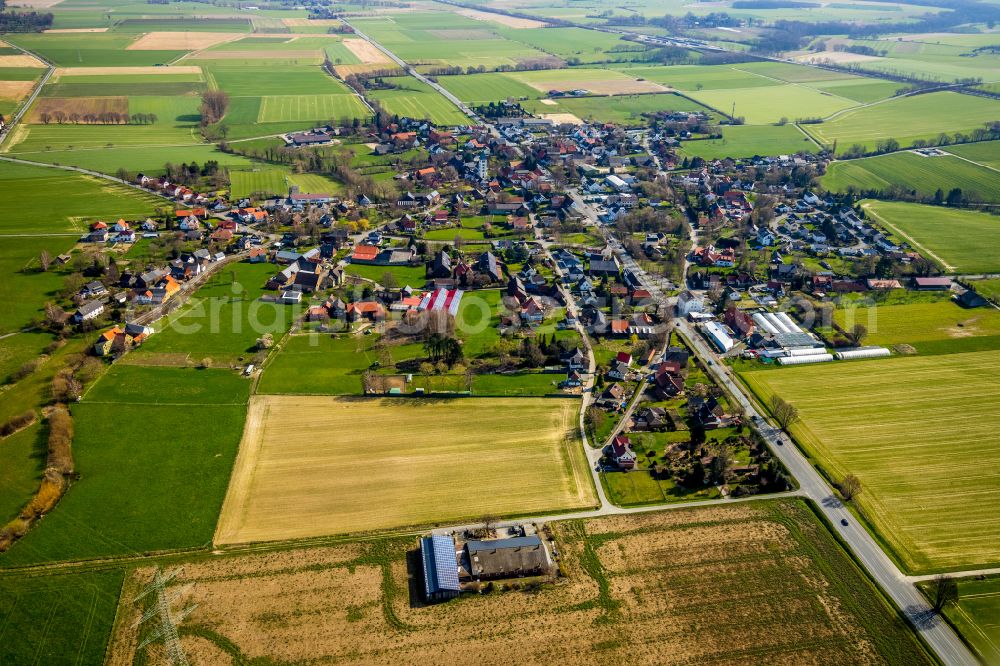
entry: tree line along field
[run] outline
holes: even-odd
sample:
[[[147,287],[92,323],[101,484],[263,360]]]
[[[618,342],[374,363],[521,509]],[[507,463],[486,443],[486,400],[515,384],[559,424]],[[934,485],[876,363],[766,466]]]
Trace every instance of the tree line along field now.
[[[203,547],[211,540],[243,428],[250,382],[230,370],[126,366],[114,366],[72,409],[75,430],[74,457],[79,479],[72,484],[57,508],[0,558],[0,568],[17,567],[46,562],[140,555],[152,551]]]
[[[383,530],[417,525],[455,523],[488,513],[513,515],[591,507],[595,502],[595,492],[575,427],[579,404],[577,400],[499,399],[362,399],[257,395],[251,400],[247,426],[215,538],[217,543],[242,543]],[[379,437],[373,438],[368,424],[377,424]],[[516,409],[518,419],[508,417]]]
[[[1000,389],[994,379],[1000,365],[1000,350],[938,356],[897,358],[753,372],[741,376],[765,405],[772,395],[779,395],[797,407],[802,420],[791,429],[800,445],[835,482],[852,472],[862,481],[863,493],[855,500],[906,571],[922,572],[996,565],[1000,524],[996,523],[1000,454],[993,444],[993,415],[1000,406]]]
[[[1000,219],[990,214],[967,210],[900,202],[869,201],[862,204],[869,218],[889,230],[897,239],[908,242],[919,252],[940,264],[945,272],[974,273],[997,271],[1000,267]]]
[[[572,653],[574,662],[590,664],[735,663],[753,662],[930,664],[931,660],[903,619],[889,606],[803,501],[786,500],[550,523],[565,578],[527,593],[507,590],[429,606],[422,603],[422,575],[412,556],[418,542],[411,536],[272,552],[265,555],[232,554],[188,561],[168,589],[196,609],[180,626],[182,648],[209,661],[227,661],[234,653],[272,662],[325,661],[351,663],[421,662],[436,659],[446,662],[555,663]],[[111,641],[112,666],[148,661],[152,654],[137,653],[134,623],[143,610],[128,603],[153,573],[145,567],[136,571],[124,586],[118,631]],[[292,640],[303,631],[309,632],[309,640]]]
[[[952,188],[959,188],[971,202],[1000,202],[1000,172],[951,155],[927,157],[915,152],[905,151],[861,159],[832,162],[821,180],[822,186],[831,191],[842,192],[851,187],[860,191],[878,190],[883,191],[896,187],[911,191],[921,196],[932,196],[939,188],[946,195]]]
[[[911,145],[915,139],[936,139],[941,133],[969,132],[1000,118],[1000,101],[952,92],[936,92],[922,95],[895,98],[885,102],[847,111],[825,122],[803,127],[820,142],[829,147],[836,141],[839,153],[857,144],[871,150],[878,141],[894,138],[903,146]]]

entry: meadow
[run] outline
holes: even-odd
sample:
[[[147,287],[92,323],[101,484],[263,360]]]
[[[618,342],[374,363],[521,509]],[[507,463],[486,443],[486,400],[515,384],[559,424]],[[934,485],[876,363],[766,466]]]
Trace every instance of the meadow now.
[[[314,334],[288,336],[280,349],[267,363],[258,385],[258,392],[272,394],[305,394],[360,395],[362,391],[361,373],[378,359],[378,354],[374,349],[376,336],[335,336]],[[401,354],[394,347],[391,353],[394,361],[402,360]]]
[[[219,151],[215,145],[203,143],[182,143],[176,145],[95,147],[91,148],[29,151],[17,151],[17,157],[38,162],[75,166],[114,175],[121,167],[133,172],[145,171],[154,173],[162,169],[167,162],[176,164],[214,160],[224,167],[245,168],[259,166],[256,162],[243,156]]]
[[[808,118],[825,117],[856,105],[855,101],[799,85],[787,84],[782,85],[741,89],[722,89],[693,91],[688,93],[694,99],[708,106],[737,117],[742,117],[750,124],[761,124],[774,123],[786,118],[791,121]]]
[[[49,664],[94,664],[103,662],[108,641],[112,631],[125,572],[124,567],[109,570],[74,573],[59,573],[45,576],[20,574],[0,576],[0,662],[10,664],[44,663]]]
[[[755,126],[751,125],[720,126],[723,135],[721,139],[692,140],[683,142],[680,152],[685,155],[712,159],[750,157],[756,155],[794,154],[800,152],[814,152],[818,150],[816,144],[793,125],[789,124],[780,126],[774,125]]]
[[[920,343],[935,341],[962,340],[972,337],[1000,336],[1000,311],[990,308],[966,309],[949,300],[942,300],[901,305],[880,305],[840,308],[834,309],[834,321],[845,330],[850,330],[856,324],[864,325],[869,331],[864,344],[883,345],[909,344],[920,350]]]
[[[684,658],[692,663],[797,662],[932,664],[931,660],[907,625],[855,565],[805,503],[788,500],[550,523],[565,577],[526,593],[512,589],[439,604],[423,604],[419,570],[406,557],[418,544],[414,537],[372,540],[257,555],[237,554],[189,563],[169,589],[185,591],[188,602],[199,606],[181,627],[183,647],[222,662],[235,653],[273,662],[323,661],[381,663],[401,654],[414,661],[514,663],[524,659],[524,645],[531,645],[531,661],[554,664],[569,654],[586,663],[664,664]],[[135,653],[133,623],[142,609],[124,605],[112,647],[123,663],[144,662],[143,655]],[[151,572],[141,568],[125,587],[139,590]],[[303,631],[311,633],[308,641],[291,639]],[[734,627],[735,616],[752,624]],[[518,641],[503,640],[513,632]]]
[[[575,426],[580,402],[573,400],[495,399],[353,399],[322,397],[256,396],[251,400],[248,423],[215,538],[216,543],[241,543],[382,530],[432,523],[456,523],[488,513],[514,515],[588,507],[595,503],[595,494]],[[368,425],[377,423],[379,437],[372,438]],[[364,474],[359,473],[359,454],[365,461]],[[518,419],[508,417],[515,409]]]
[[[993,379],[1000,368],[1000,350],[935,356],[921,356],[798,367],[747,373],[742,378],[765,404],[777,393],[798,408],[801,418],[791,431],[810,457],[835,481],[852,472],[862,481],[863,493],[855,500],[906,571],[919,573],[997,564],[996,545],[1000,529],[995,517],[1000,506],[996,492],[1000,453],[993,444],[993,415],[1000,407],[1000,388]]]
[[[0,440],[0,520],[5,524],[19,513],[36,492],[44,473],[44,457],[47,450],[47,432],[40,424],[36,424]]]
[[[266,96],[262,97],[258,118],[259,123],[299,121],[324,121],[333,120],[338,122],[342,119],[365,118],[370,115],[364,104],[353,94],[346,93],[337,95],[296,95]]]
[[[289,191],[285,171],[277,168],[263,168],[251,170],[234,170],[229,172],[231,186],[230,191],[231,197],[242,198],[257,194],[266,195],[285,195]]]
[[[987,665],[1000,662],[1000,578],[994,576],[984,579],[965,578],[958,580],[959,602],[945,607],[944,614],[949,622],[973,648]]]
[[[5,164],[0,175],[0,203],[7,211],[0,223],[0,233],[20,236],[0,238],[0,273],[5,277],[0,284],[0,298],[6,304],[0,316],[0,332],[8,332],[22,327],[40,315],[45,302],[53,299],[63,285],[64,272],[54,266],[45,272],[40,270],[39,256],[43,250],[53,257],[70,250],[92,219],[116,219],[121,216],[132,218],[153,213],[161,200],[150,195],[89,176],[78,175],[39,167]],[[51,192],[60,192],[59,198],[52,198]]]
[[[505,73],[483,73],[479,74],[444,76],[436,77],[439,84],[454,95],[466,103],[475,104],[508,99],[536,99],[544,95],[539,90],[516,79]]]
[[[664,93],[660,94],[647,94],[556,98],[545,102],[524,102],[525,108],[536,114],[569,113],[585,121],[612,122],[630,126],[642,126],[646,124],[643,114],[674,111],[711,113],[709,109],[689,99],[675,94]]]
[[[551,90],[570,91],[576,89],[584,89],[599,95],[618,95],[640,93],[667,92],[664,87],[654,82],[639,79],[623,71],[594,68],[574,68],[566,69],[523,71],[510,73],[510,76],[530,86],[543,93],[547,93]]]
[[[995,169],[1000,169],[1000,141],[986,141],[959,145],[947,146],[943,149],[952,154],[971,160],[983,165],[992,167]]]
[[[388,90],[375,90],[368,93],[369,99],[378,102],[387,112],[404,117],[429,120],[435,124],[447,126],[454,125],[467,125],[473,122],[448,100],[428,85],[411,77],[391,77],[386,79],[399,87]]]
[[[821,143],[831,147],[836,140],[839,151],[844,151],[856,144],[872,149],[878,141],[894,137],[902,146],[910,146],[915,139],[936,139],[941,133],[968,132],[1000,118],[1000,102],[952,92],[937,92],[916,96],[895,98],[879,104],[851,110],[821,124],[809,125],[804,128]]]
[[[901,202],[872,202],[862,204],[865,211],[874,221],[885,227],[896,236],[911,243],[922,254],[942,265],[946,272],[972,273],[1000,271],[1000,217],[981,212]]]
[[[893,187],[899,187],[922,196],[932,196],[939,188],[945,195],[953,188],[959,188],[971,202],[1000,202],[1000,173],[956,157],[947,156],[925,157],[915,152],[905,151],[863,159],[832,162],[821,180],[822,186],[831,191],[842,192],[852,187],[860,191],[885,191]]]
[[[211,539],[243,427],[249,383],[227,370],[123,366],[114,368],[94,386],[83,401],[72,408],[75,429],[74,458],[80,479],[72,484],[57,508],[0,558],[0,568],[47,562],[140,554],[151,551],[202,547]]]
[[[423,287],[427,280],[425,266],[412,267],[408,266],[384,266],[357,264],[348,264],[345,268],[345,273],[378,282],[387,272],[394,275],[398,284],[403,286],[408,285],[415,288]]]
[[[273,265],[236,262],[219,269],[190,299],[188,305],[157,324],[158,332],[129,356],[134,362],[156,364],[160,358],[168,365],[176,363],[178,356],[196,364],[207,358],[217,365],[239,364],[246,356],[254,354],[255,341],[267,332],[277,337],[288,330],[295,315],[293,307],[259,300],[267,280],[277,271]]]
[[[649,49],[637,43],[624,40],[621,36],[577,27],[548,27],[544,28],[512,29],[508,28],[497,31],[509,40],[521,43],[569,61],[584,63],[597,62],[642,60],[646,56]]]
[[[25,33],[5,36],[8,41],[39,55],[55,65],[66,67],[107,67],[163,65],[184,54],[185,50],[130,50],[126,48],[136,41],[136,34],[109,33],[63,34]]]

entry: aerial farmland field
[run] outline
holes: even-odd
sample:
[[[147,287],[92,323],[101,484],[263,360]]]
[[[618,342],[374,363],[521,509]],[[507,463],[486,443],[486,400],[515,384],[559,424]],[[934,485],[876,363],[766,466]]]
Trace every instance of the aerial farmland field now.
[[[992,664],[1000,661],[1000,578],[994,576],[983,579],[981,577],[958,579],[959,603],[947,606],[944,612],[949,621],[973,647],[986,664]]]
[[[512,590],[464,597],[459,603],[425,604],[420,601],[420,569],[406,559],[418,542],[410,536],[255,555],[236,554],[187,563],[168,589],[198,608],[181,624],[182,646],[190,653],[222,658],[224,648],[279,663],[318,659],[341,663],[386,663],[405,653],[406,659],[511,663],[523,660],[526,644],[535,663],[556,663],[570,653],[577,663],[663,664],[685,659],[693,663],[740,663],[751,661],[929,664],[931,660],[899,615],[879,595],[804,503],[790,500],[550,523],[565,577],[527,593]],[[134,624],[142,609],[128,603],[152,573],[143,567],[126,583],[118,632],[112,641],[113,666],[140,661]],[[303,641],[290,638],[313,625],[324,627]],[[736,612],[751,625],[733,626]],[[697,627],[697,640],[691,640],[689,627]],[[513,631],[519,641],[502,640]],[[720,611],[738,603],[740,610]]]
[[[937,92],[918,96],[895,98],[879,104],[847,111],[826,122],[805,127],[817,140],[829,146],[836,140],[841,152],[856,144],[872,149],[878,141],[894,137],[902,146],[910,146],[915,139],[935,139],[942,133],[969,132],[997,119],[1000,114],[1000,101],[948,92]]]
[[[105,649],[112,631],[125,572],[124,567],[102,571],[69,573],[47,576],[33,576],[22,574],[0,576],[0,658],[0,662],[11,664],[36,663],[99,663],[105,658]]]
[[[991,272],[1000,269],[1000,221],[996,216],[974,211],[900,202],[871,202],[861,204],[874,221],[884,226],[902,240],[909,241],[916,249],[941,265],[946,272]]]
[[[949,300],[914,303],[899,305],[879,305],[852,307],[839,307],[834,312],[834,321],[845,330],[849,331],[856,323],[865,326],[869,331],[864,343],[874,345],[887,345],[906,344],[915,346],[920,350],[920,343],[934,341],[961,341],[973,337],[1000,336],[1000,312],[992,308],[966,309]]]
[[[374,90],[369,93],[370,97],[382,105],[387,112],[413,118],[427,119],[438,125],[468,125],[471,121],[453,104],[426,84],[412,77],[389,77],[387,80],[399,87],[388,90]]]
[[[953,188],[959,188],[971,202],[1000,202],[1000,172],[951,156],[925,157],[915,152],[907,151],[856,160],[832,162],[821,180],[822,185],[832,191],[845,191],[849,186],[861,191],[883,191],[895,186],[911,190],[922,196],[932,196],[939,188],[945,195]]]
[[[800,152],[815,152],[819,149],[814,142],[792,124],[780,126],[768,125],[761,126],[745,125],[720,127],[724,137],[717,139],[684,141],[681,151],[685,155],[701,157],[705,159],[735,158],[766,154],[794,154]]]
[[[799,85],[787,84],[775,86],[759,87],[747,89],[707,89],[687,93],[694,99],[706,105],[737,117],[744,117],[749,124],[762,124],[778,122],[782,117],[792,121],[809,118],[822,118],[856,105],[856,101]]]
[[[45,562],[134,554],[164,549],[200,547],[211,538],[243,427],[250,382],[226,369],[208,369],[123,366],[112,369],[72,410],[75,430],[74,459],[81,477],[67,492],[55,511],[0,557],[0,568]]]
[[[853,472],[861,481],[864,492],[857,499],[866,516],[906,569],[915,573],[996,564],[1000,526],[994,518],[1000,507],[997,493],[1000,452],[993,444],[993,415],[1000,407],[1000,388],[992,379],[1000,369],[1000,350],[924,357],[919,356],[790,368],[743,374],[746,383],[766,404],[772,394],[780,395],[798,408],[802,420],[791,431],[810,456],[836,481]]]
[[[247,428],[216,536],[218,543],[240,543],[381,530],[424,524],[468,520],[487,513],[522,514],[590,507],[595,503],[594,489],[574,424],[580,409],[578,400],[488,399],[418,400],[273,396],[257,396],[252,399]],[[364,424],[379,422],[379,438],[373,439]],[[508,419],[507,410],[517,408],[519,419]],[[359,454],[368,460],[359,466]]]
[[[544,117],[550,114],[568,113],[586,122],[613,122],[633,126],[642,126],[645,122],[643,114],[674,111],[711,113],[710,110],[685,97],[669,93],[637,94],[606,96],[568,97],[522,103],[525,108]]]

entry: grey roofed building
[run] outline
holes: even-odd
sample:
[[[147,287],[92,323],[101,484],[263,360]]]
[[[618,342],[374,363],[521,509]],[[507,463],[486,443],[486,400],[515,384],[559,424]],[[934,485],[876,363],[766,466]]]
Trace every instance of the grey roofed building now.
[[[454,539],[449,536],[435,535],[421,538],[421,556],[423,568],[425,595],[428,600],[441,600],[455,597],[460,594],[460,586],[458,574],[457,555]]]
[[[463,555],[463,567],[470,577],[477,580],[486,580],[526,576],[543,575],[551,572],[552,562],[547,549],[537,535],[484,541],[468,541],[465,545]]]
[[[596,274],[605,275],[617,275],[619,271],[619,267],[616,261],[612,260],[591,260],[589,264],[588,273],[592,275]]]

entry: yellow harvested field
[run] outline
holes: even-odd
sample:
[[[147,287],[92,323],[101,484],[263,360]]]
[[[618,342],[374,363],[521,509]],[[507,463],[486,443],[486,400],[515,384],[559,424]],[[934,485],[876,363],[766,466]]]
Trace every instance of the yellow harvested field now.
[[[548,114],[541,114],[541,118],[551,120],[558,124],[569,124],[582,125],[583,121],[573,113],[550,113]]]
[[[145,34],[137,40],[128,45],[125,50],[178,50],[190,51],[204,49],[224,42],[231,41],[244,37],[243,33],[222,32],[218,33],[208,32],[151,32]]]
[[[100,67],[88,67],[56,68],[53,74],[52,80],[56,81],[63,77],[105,75],[109,76],[122,75],[161,75],[184,74],[201,74],[203,70],[199,66],[179,65],[166,67],[146,66]]]
[[[216,542],[221,544],[290,539],[467,521],[487,513],[505,515],[537,513],[595,506],[595,491],[576,428],[580,402],[569,399],[384,399],[283,396],[256,396],[251,400],[244,436],[216,532]]]
[[[31,55],[0,55],[0,67],[23,68],[47,68],[43,62]]]
[[[354,54],[359,59],[362,64],[378,64],[391,62],[391,60],[386,54],[364,39],[350,38],[343,40],[344,46]]]
[[[61,34],[80,33],[99,33],[106,32],[110,29],[106,27],[102,28],[85,28],[49,29],[42,31],[45,33]]]
[[[0,99],[5,99],[19,101],[29,94],[34,85],[34,81],[0,81]]]
[[[881,598],[803,502],[790,500],[633,514],[621,526],[617,517],[550,523],[550,529],[563,577],[532,590],[503,589],[509,585],[527,585],[532,579],[499,580],[496,591],[445,603],[425,604],[417,538],[369,539],[341,546],[220,555],[182,563],[168,588],[174,609],[195,608],[180,624],[181,645],[192,663],[230,663],[236,650],[246,662],[357,665],[426,663],[502,665],[734,664],[903,664],[921,666],[932,663],[905,622]],[[107,665],[166,664],[160,643],[138,650],[144,605],[131,602],[153,577],[152,567],[134,569],[125,581]]]
[[[34,123],[41,123],[43,113],[52,116],[62,113],[67,115],[76,114],[81,116],[90,114],[97,115],[108,113],[128,114],[128,98],[123,96],[108,96],[110,97],[39,98],[30,111],[28,122]]]
[[[518,29],[537,28],[546,27],[548,24],[542,21],[522,18],[471,9],[463,9],[455,10],[455,13],[472,19],[484,21],[491,21],[507,27]]]
[[[333,68],[338,77],[343,79],[352,74],[358,74],[376,71],[394,70],[402,73],[402,69],[397,66],[393,63],[376,63],[373,64],[335,65]]]

